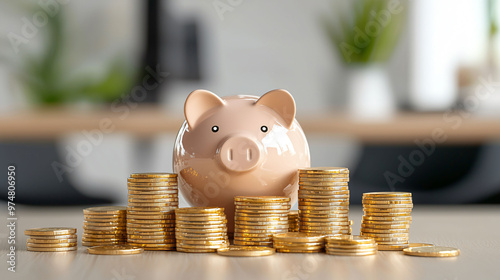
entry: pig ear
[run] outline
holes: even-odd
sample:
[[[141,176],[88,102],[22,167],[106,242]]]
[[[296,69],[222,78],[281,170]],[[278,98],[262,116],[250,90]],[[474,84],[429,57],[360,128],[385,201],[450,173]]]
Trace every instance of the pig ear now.
[[[277,89],[268,92],[262,96],[256,101],[255,105],[262,105],[266,106],[270,108],[280,115],[285,122],[285,127],[290,128],[294,120],[296,111],[295,102],[291,94],[287,91],[283,89]]]
[[[214,108],[225,105],[225,102],[219,97],[215,94],[209,91],[200,89],[194,91],[190,93],[186,100],[184,107],[184,114],[190,128],[194,128],[204,113]]]

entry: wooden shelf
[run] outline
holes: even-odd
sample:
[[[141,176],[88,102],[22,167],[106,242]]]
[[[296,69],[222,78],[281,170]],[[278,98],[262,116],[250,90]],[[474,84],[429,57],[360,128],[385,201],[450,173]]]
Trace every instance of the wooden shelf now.
[[[488,118],[472,117],[458,113],[450,115],[440,114],[429,114],[401,113],[388,120],[363,120],[355,119],[344,113],[333,114],[299,115],[297,117],[306,134],[310,135],[323,134],[349,137],[365,143],[394,144],[412,144],[418,139],[432,138],[433,133],[441,132],[447,140],[442,143],[446,145],[461,144],[477,144],[491,141],[500,140],[500,118]],[[108,109],[77,110],[66,107],[43,108],[29,111],[23,111],[0,115],[0,140],[24,140],[22,141],[55,139],[69,133],[97,129],[104,123],[112,124],[111,133],[128,133],[136,137],[148,138],[163,133],[176,133],[182,124],[184,119],[183,114],[172,114],[157,106],[142,106],[125,113],[124,111],[114,112]]]

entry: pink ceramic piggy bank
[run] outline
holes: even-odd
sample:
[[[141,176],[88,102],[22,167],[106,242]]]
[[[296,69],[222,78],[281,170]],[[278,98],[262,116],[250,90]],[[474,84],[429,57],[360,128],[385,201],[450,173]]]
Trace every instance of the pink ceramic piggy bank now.
[[[187,97],[184,109],[186,121],[181,128],[176,139],[173,155],[173,171],[179,174],[179,187],[184,198],[193,206],[211,206],[224,207],[228,221],[228,231],[232,233],[234,214],[234,196],[290,196],[292,205],[297,201],[298,178],[297,169],[310,166],[310,157],[308,143],[302,130],[295,118],[295,103],[293,97],[285,90],[273,90],[259,98],[255,96],[233,96],[221,98],[207,90],[196,90]]]

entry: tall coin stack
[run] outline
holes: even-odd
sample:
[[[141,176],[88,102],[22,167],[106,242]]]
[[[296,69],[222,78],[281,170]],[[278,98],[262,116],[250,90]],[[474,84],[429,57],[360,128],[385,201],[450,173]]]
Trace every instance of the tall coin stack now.
[[[372,192],[363,194],[363,203],[364,215],[362,218],[361,231],[361,235],[374,238],[378,245],[378,250],[401,250],[408,247],[409,235],[409,230],[411,222],[411,213],[413,206],[411,193],[405,192]]]
[[[289,225],[288,232],[298,232],[299,230],[299,214],[297,210],[290,210],[288,216],[288,221]]]
[[[288,232],[288,214],[290,207],[290,198],[282,196],[237,196],[234,198],[235,204],[235,218],[234,241],[234,245],[255,246],[260,246],[273,247],[273,235],[275,234]]]
[[[146,250],[175,250],[175,209],[178,208],[178,197],[177,174],[167,173],[137,173],[132,175],[128,179],[128,196],[127,219],[127,244],[143,248]]]
[[[299,169],[299,187],[298,196],[299,200],[298,204],[299,210],[299,232],[314,233],[327,235],[340,234],[350,234],[349,213],[349,191],[348,187],[349,175],[349,169],[340,167],[319,167],[313,168]]]
[[[44,252],[62,252],[73,251],[77,250],[77,241],[76,228],[56,227],[51,228],[39,228],[29,229],[25,230],[25,235],[29,236],[28,237],[27,242],[27,251]]]
[[[229,242],[227,234],[227,220],[224,212],[224,208],[214,208],[192,207],[180,208],[176,209],[176,230],[175,234],[177,247],[177,251],[193,253],[201,253],[216,252],[217,249],[226,248],[229,246]]]
[[[94,207],[83,209],[84,217],[84,221],[82,241],[82,246],[96,246],[120,244],[125,244],[127,240],[126,231],[126,206],[104,206],[102,207]]]

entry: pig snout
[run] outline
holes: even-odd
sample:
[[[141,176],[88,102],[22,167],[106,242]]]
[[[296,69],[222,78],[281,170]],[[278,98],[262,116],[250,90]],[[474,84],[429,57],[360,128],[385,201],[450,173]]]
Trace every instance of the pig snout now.
[[[221,162],[223,166],[232,171],[239,172],[243,172],[248,171],[254,168],[260,162],[262,150],[260,143],[247,137],[241,136],[234,136],[226,139],[222,144],[219,149],[218,155]]]

